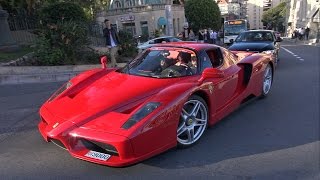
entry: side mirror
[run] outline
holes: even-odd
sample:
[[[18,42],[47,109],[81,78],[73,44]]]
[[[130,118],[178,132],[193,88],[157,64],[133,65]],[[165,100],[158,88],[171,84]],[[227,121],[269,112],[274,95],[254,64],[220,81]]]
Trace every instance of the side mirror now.
[[[103,69],[106,69],[107,67],[107,56],[101,56],[100,59],[101,64]]]
[[[206,79],[209,78],[223,78],[224,76],[224,72],[218,69],[214,68],[207,68],[202,72],[201,79],[200,77],[199,82],[201,82]]]

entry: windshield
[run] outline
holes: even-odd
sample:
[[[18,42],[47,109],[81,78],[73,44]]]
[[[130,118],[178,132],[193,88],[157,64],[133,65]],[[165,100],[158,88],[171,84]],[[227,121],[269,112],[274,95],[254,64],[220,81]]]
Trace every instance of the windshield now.
[[[272,33],[273,32],[265,32],[255,31],[257,32],[253,31],[252,32],[248,31],[250,32],[244,32],[242,33],[237,37],[235,41],[238,42],[247,42],[264,41],[274,41],[274,37]]]
[[[146,50],[138,55],[135,59],[130,62],[124,67],[117,72],[133,75],[149,77],[156,78],[170,78],[188,76],[196,74],[197,68],[197,60],[196,56],[194,52],[190,50],[182,48],[162,47],[154,47]]]
[[[244,24],[234,25],[226,25],[225,23],[224,32],[225,36],[239,35],[241,32],[246,31],[246,26]]]

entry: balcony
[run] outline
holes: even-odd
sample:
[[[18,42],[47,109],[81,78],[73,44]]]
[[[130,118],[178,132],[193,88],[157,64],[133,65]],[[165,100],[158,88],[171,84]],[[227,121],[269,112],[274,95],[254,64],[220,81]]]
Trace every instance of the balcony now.
[[[154,5],[149,5],[139,6],[117,9],[109,9],[106,14],[108,15],[106,16],[121,15],[121,14],[136,13],[148,12],[152,11],[165,10],[165,4],[152,4]],[[178,5],[171,5],[172,12],[173,11],[182,11],[184,10],[184,6]]]

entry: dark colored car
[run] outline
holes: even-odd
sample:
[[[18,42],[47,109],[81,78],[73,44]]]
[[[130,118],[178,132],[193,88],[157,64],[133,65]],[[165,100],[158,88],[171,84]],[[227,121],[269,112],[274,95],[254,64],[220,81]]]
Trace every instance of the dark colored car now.
[[[279,56],[280,42],[283,40],[279,37],[276,37],[275,32],[271,30],[249,30],[251,31],[247,31],[240,33],[234,42],[228,49],[232,51],[239,51],[256,52],[270,54],[273,58],[276,64],[279,60]]]

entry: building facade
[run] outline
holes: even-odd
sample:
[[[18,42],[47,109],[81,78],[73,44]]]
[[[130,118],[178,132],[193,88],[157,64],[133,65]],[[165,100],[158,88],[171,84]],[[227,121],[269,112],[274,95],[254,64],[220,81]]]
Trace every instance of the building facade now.
[[[171,0],[112,0],[109,9],[105,12],[98,15],[97,20],[98,22],[103,23],[104,19],[109,19],[113,25],[117,27],[117,29],[121,29],[133,34],[134,36],[143,35],[150,37],[154,36],[156,31],[159,31],[161,35],[175,35],[183,31],[183,29],[186,24],[183,1]]]
[[[247,5],[247,13],[248,17],[247,19],[250,25],[250,29],[263,29],[263,24],[261,20],[262,20],[263,9],[264,1],[260,0],[248,0]]]
[[[242,19],[246,19],[247,15],[247,0],[215,0],[219,7],[221,14],[221,15],[224,19],[225,20]]]
[[[250,25],[250,29],[263,29],[265,28],[262,22],[262,17],[264,12],[279,5],[282,0],[248,0],[247,5],[247,9],[248,21]]]
[[[320,0],[287,0],[287,9],[289,10],[287,13],[287,34],[290,38],[295,28],[305,28],[309,26],[310,30],[309,39],[313,39],[317,42],[319,42],[320,30]]]

